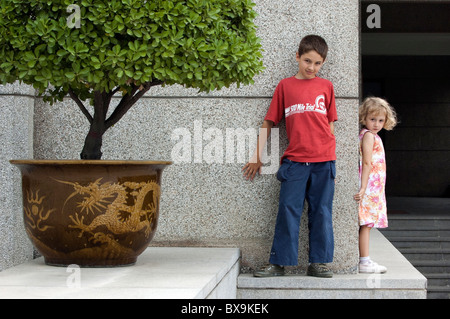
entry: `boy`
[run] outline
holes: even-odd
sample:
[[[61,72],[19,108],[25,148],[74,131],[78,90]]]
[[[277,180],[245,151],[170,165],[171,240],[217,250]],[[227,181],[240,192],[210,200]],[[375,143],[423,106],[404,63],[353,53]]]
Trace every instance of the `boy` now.
[[[334,123],[337,119],[333,84],[329,81],[316,76],[325,61],[328,49],[324,39],[316,35],[310,35],[302,38],[296,58],[300,69],[295,76],[284,79],[278,84],[262,127],[268,134],[261,134],[258,139],[257,149],[251,161],[243,167],[244,177],[253,179],[256,173],[260,173],[262,164],[260,160],[262,151],[273,126],[278,124],[284,116],[289,144],[281,159],[281,165],[276,176],[281,183],[279,207],[269,265],[255,271],[254,276],[263,277],[284,275],[284,266],[297,265],[298,257],[298,241],[300,222],[305,198],[308,202],[309,254],[309,265],[307,275],[332,278],[332,273],[326,264],[332,262],[334,249],[334,241],[332,223],[332,204],[334,193],[335,163],[336,158],[335,151]]]

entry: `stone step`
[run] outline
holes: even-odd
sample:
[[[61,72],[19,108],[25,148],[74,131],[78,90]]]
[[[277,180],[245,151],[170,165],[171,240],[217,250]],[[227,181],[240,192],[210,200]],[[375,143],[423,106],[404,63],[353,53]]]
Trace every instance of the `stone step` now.
[[[450,286],[450,273],[423,273],[423,274],[428,280],[428,286],[441,286],[445,287],[446,286]]]
[[[450,273],[450,261],[446,261],[424,260],[408,260],[422,273]]]
[[[400,250],[404,248],[450,248],[450,237],[438,237],[440,238],[425,236],[427,237],[409,236],[386,236],[392,244]]]
[[[269,299],[314,298],[318,299],[325,298],[329,299],[338,298],[352,299],[365,298],[399,299],[408,298],[414,299],[421,298],[426,298],[426,279],[378,230],[372,230],[371,235],[371,257],[379,263],[386,266],[389,270],[384,274],[336,274],[331,278],[319,278],[302,275],[288,275],[279,277],[257,278],[250,274],[239,274],[237,292],[238,298],[247,299]]]
[[[438,215],[430,213],[416,214],[390,214],[388,209],[388,218],[391,220],[423,220],[421,221],[430,220],[435,220],[450,221],[450,210],[448,214],[440,214]]]
[[[388,215],[405,216],[412,216],[421,215],[425,218],[429,216],[437,216],[447,218],[450,216],[450,198],[438,198],[434,197],[430,198],[418,197],[394,197],[390,196],[387,198],[388,208]],[[397,212],[397,214],[389,214],[389,210],[391,212]]]
[[[445,229],[425,228],[420,228],[414,229],[409,227],[407,228],[392,228],[381,231],[387,237],[414,237],[450,237],[450,227]]]
[[[432,249],[428,248],[404,248],[400,250],[403,255],[409,260],[441,260],[450,261],[450,248],[442,249],[436,248]]]
[[[388,215],[388,228],[383,230],[400,229],[450,229],[450,219],[432,218],[417,218],[420,216],[408,218],[395,218]]]
[[[449,288],[450,277],[450,199],[446,198],[390,198],[388,201],[388,213],[389,227],[381,231],[421,273],[424,274],[428,281],[427,290],[427,299],[449,299],[450,295],[450,286]]]
[[[427,289],[427,299],[450,299],[450,288],[449,286],[445,287],[439,286],[428,286]]]

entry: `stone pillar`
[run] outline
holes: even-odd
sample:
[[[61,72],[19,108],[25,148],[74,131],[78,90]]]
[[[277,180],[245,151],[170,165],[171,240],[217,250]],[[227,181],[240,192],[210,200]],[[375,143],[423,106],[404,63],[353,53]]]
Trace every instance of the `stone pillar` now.
[[[171,160],[176,162],[163,173],[160,223],[152,245],[163,246],[195,246],[240,247],[242,254],[242,270],[247,271],[268,262],[277,211],[280,184],[275,175],[282,154],[287,145],[284,123],[279,127],[279,138],[273,139],[265,174],[250,182],[242,177],[241,169],[255,148],[254,139],[268,109],[275,87],[282,78],[295,75],[298,70],[295,55],[302,37],[309,34],[318,34],[325,38],[330,48],[328,58],[319,75],[334,82],[339,120],[336,124],[337,150],[337,175],[334,208],[335,254],[333,270],[337,272],[356,272],[358,249],[357,207],[352,198],[358,187],[358,118],[357,111],[359,100],[359,1],[297,0],[255,0],[258,15],[256,22],[264,51],[265,72],[255,78],[254,85],[239,88],[233,87],[205,95],[179,86],[152,88],[115,127],[106,133],[103,148],[103,159],[126,159]],[[51,107],[37,98],[35,123],[36,127],[35,158],[78,158],[87,128],[87,122],[70,98]],[[290,269],[295,272],[306,270],[308,242],[306,213],[301,226],[299,267]],[[246,146],[239,150],[240,143],[244,141]]]
[[[0,271],[31,259],[33,256],[33,248],[25,232],[22,208],[22,199],[21,180],[19,170],[8,162],[12,159],[33,158],[33,125],[34,91],[31,87],[15,83],[10,85],[0,86],[0,102],[1,106],[0,127],[0,139],[2,146],[0,149],[0,200],[2,207],[0,218]]]

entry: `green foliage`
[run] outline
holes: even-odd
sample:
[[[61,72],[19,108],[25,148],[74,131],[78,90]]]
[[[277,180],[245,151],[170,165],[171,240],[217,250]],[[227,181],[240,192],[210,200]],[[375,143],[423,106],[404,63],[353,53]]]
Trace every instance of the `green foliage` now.
[[[261,48],[253,21],[256,15],[251,0],[177,0],[173,1],[153,0],[62,0],[42,1],[0,0],[0,83],[10,83],[18,80],[32,85],[51,102],[62,99],[71,89],[81,100],[92,99],[94,91],[107,92],[119,89],[123,92],[130,91],[130,85],[140,86],[150,82],[162,82],[168,85],[179,84],[206,92],[228,86],[233,83],[250,84],[254,76],[263,70]],[[70,26],[67,19],[75,12],[66,10],[71,3],[77,5],[80,10],[80,28]]]

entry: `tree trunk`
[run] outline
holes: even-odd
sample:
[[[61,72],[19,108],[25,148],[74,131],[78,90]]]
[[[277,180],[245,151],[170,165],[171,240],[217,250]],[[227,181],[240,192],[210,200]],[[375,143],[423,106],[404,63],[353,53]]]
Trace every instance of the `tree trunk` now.
[[[105,92],[94,91],[94,114],[90,122],[90,127],[89,132],[86,137],[84,146],[82,151],[80,155],[81,159],[101,159],[102,153],[101,151],[103,136],[107,128],[105,124],[106,118],[106,114],[108,110],[112,95]]]
[[[80,155],[80,159],[85,159],[94,160],[101,159],[102,155],[101,148],[102,147],[103,133],[94,123],[92,123],[88,134],[85,139],[84,146]]]
[[[124,95],[108,119],[106,117],[112,97],[119,89],[119,87],[109,92],[94,91],[94,96],[93,100],[94,104],[94,115],[92,116],[72,89],[69,89],[68,93],[77,104],[90,123],[90,127],[89,132],[86,137],[83,149],[80,155],[81,159],[101,159],[102,155],[101,151],[103,136],[106,131],[120,120],[128,111],[152,86],[160,85],[164,82],[159,80],[155,80],[152,82],[148,82],[139,86],[137,86],[131,83],[129,91]]]

